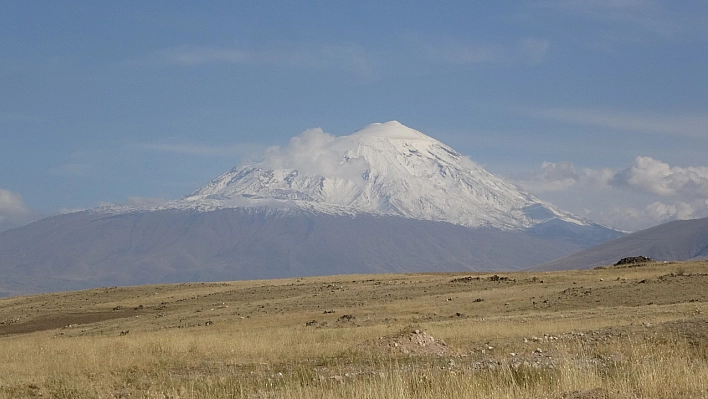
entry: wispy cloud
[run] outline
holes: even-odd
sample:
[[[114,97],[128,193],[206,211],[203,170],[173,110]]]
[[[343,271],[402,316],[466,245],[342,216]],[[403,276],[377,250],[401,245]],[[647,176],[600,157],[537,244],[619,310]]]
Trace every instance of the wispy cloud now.
[[[116,206],[128,206],[140,208],[148,208],[157,207],[171,201],[163,198],[149,197],[130,196],[122,203],[117,202],[99,201],[96,205],[97,207]],[[60,214],[66,214],[85,211],[92,208],[62,208],[57,212]]]
[[[516,181],[516,184],[528,191],[539,193],[551,191],[562,191],[571,189],[578,185],[583,185],[598,188],[606,187],[616,174],[616,172],[608,168],[597,170],[587,168],[583,169],[579,169],[571,162],[562,162],[558,163],[548,162],[543,162],[540,169],[530,174],[527,178]]]
[[[143,150],[165,152],[194,156],[215,157],[240,157],[254,154],[255,153],[262,153],[266,147],[262,145],[256,144],[226,145],[211,145],[195,143],[140,143],[132,147]]]
[[[169,200],[162,198],[149,197],[129,196],[124,203],[117,203],[102,201],[97,204],[101,207],[107,206],[124,205],[141,208],[147,208],[156,207],[164,204],[168,202]]]
[[[286,147],[275,146],[268,148],[265,155],[264,163],[268,168],[279,169],[296,169],[303,173],[315,175],[341,177],[359,181],[362,175],[371,166],[362,158],[353,158],[343,163],[344,152],[333,149],[332,144],[337,142],[337,137],[325,132],[320,128],[314,128],[305,131],[299,135],[292,138]]]
[[[473,43],[465,42],[454,39],[434,40],[418,40],[428,60],[436,63],[465,64],[505,63],[540,64],[544,59],[550,46],[550,42],[544,39],[532,38],[525,38],[512,45],[507,45],[488,43]]]
[[[620,130],[653,133],[676,135],[703,138],[708,138],[708,116],[695,115],[691,116],[681,115],[648,115],[623,113],[609,110],[587,109],[552,108],[527,108],[520,111],[527,116],[542,119],[547,119],[583,125],[587,125]]]
[[[636,27],[659,34],[667,33],[667,10],[658,2],[654,0],[552,0],[550,1],[542,1],[535,4],[537,7],[602,22],[609,22]]]
[[[61,165],[49,171],[54,175],[65,177],[84,177],[91,176],[93,168],[91,164],[85,163],[69,163],[67,164]]]
[[[373,78],[378,73],[379,63],[374,55],[361,46],[353,43],[315,45],[299,43],[286,43],[280,45],[255,49],[240,47],[219,47],[181,46],[164,49],[143,57],[127,60],[123,64],[128,66],[155,67],[173,65],[189,67],[218,64],[229,64],[280,65],[302,68],[327,69],[346,71],[367,79]]]
[[[60,215],[72,213],[85,211],[89,208],[61,208],[58,210],[58,214],[60,214]]]
[[[644,207],[614,207],[607,209],[594,212],[590,215],[596,222],[615,227],[625,231],[636,231],[648,228],[663,223],[675,220],[684,220],[704,217],[708,217],[708,203],[687,203],[682,201],[678,201],[671,203],[666,203],[657,201],[649,204]]]
[[[153,62],[156,64],[167,63],[185,66],[190,66],[219,63],[234,64],[257,62],[259,58],[257,54],[247,52],[243,50],[230,48],[181,47],[162,50],[147,58],[143,59],[144,62]]]
[[[530,9],[536,12],[543,12],[548,18],[569,17],[593,24],[591,32],[594,36],[593,40],[602,47],[608,48],[614,45],[626,43],[653,43],[657,39],[677,40],[690,37],[701,38],[706,34],[706,17],[700,14],[686,12],[681,10],[680,1],[673,4],[669,2],[662,3],[656,0],[549,0],[531,3]]]
[[[22,198],[19,194],[6,189],[0,189],[0,231],[6,230],[24,225],[36,220],[41,216],[38,213],[29,208],[24,202]]]

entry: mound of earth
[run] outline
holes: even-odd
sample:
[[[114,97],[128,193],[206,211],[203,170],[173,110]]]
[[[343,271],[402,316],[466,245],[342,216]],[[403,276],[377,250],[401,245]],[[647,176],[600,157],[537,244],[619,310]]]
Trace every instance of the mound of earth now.
[[[629,265],[633,264],[652,263],[657,261],[653,259],[648,257],[642,256],[634,256],[632,257],[627,257],[623,258],[616,263],[615,262],[614,266]]]
[[[444,356],[455,355],[455,351],[450,348],[443,340],[436,339],[422,330],[409,330],[393,336],[384,336],[372,341],[368,341],[361,346],[361,350],[372,351],[384,353],[393,353],[406,354],[412,356]]]

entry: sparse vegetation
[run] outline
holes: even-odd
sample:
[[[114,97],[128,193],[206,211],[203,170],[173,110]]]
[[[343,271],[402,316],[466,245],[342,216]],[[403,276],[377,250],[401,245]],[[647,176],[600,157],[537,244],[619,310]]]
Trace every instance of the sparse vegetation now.
[[[652,264],[633,268],[610,267],[588,271],[536,273],[507,273],[503,278],[490,273],[340,276],[282,280],[108,288],[0,300],[0,398],[520,398],[708,398],[708,262]]]

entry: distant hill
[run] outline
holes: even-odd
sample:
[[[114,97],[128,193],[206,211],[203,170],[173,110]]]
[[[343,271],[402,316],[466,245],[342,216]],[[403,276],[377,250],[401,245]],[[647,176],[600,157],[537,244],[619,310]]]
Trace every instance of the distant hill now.
[[[615,239],[581,251],[566,257],[543,264],[533,268],[535,270],[555,270],[588,269],[598,266],[614,264],[622,258],[632,256],[646,256],[659,261],[679,261],[708,259],[708,218],[673,221]]]

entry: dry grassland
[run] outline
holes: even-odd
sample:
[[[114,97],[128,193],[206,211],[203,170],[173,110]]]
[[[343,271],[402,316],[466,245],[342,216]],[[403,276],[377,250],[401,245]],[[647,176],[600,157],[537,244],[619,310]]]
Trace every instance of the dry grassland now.
[[[566,272],[477,274],[356,275],[281,280],[107,288],[0,300],[0,398],[501,398],[708,398],[708,262],[693,262]]]

